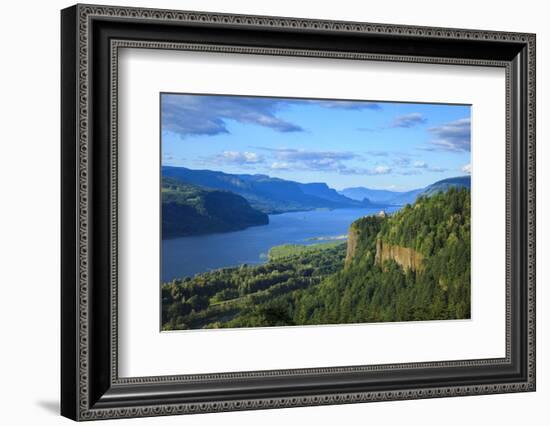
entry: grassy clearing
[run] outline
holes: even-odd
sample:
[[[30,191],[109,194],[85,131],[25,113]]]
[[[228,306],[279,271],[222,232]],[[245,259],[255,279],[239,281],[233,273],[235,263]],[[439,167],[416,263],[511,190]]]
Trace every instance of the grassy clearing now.
[[[269,260],[272,261],[290,256],[294,256],[314,253],[319,252],[342,245],[344,245],[347,243],[340,241],[330,241],[326,242],[308,245],[290,244],[286,244],[272,247],[269,252],[268,255]]]

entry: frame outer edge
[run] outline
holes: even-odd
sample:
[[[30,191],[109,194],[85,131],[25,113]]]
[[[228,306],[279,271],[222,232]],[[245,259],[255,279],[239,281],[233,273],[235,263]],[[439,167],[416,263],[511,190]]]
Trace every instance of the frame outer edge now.
[[[74,345],[78,358],[75,363],[75,377],[74,388],[76,395],[75,419],[82,420],[165,415],[198,412],[214,412],[234,410],[274,408],[388,400],[393,400],[513,392],[534,390],[535,376],[534,354],[535,348],[534,292],[535,278],[535,234],[535,182],[534,156],[535,152],[535,74],[535,36],[531,34],[487,31],[344,22],[304,19],[220,14],[204,12],[191,12],[89,5],[78,5],[70,9],[76,12],[75,27],[77,48],[75,52],[77,116],[76,135],[78,146],[76,157],[76,180],[77,198],[75,203],[77,220],[77,266],[76,313],[72,319],[77,328]],[[415,37],[517,42],[528,46],[528,142],[528,192],[527,196],[529,227],[528,254],[528,278],[527,289],[529,313],[528,338],[528,379],[524,382],[510,382],[497,385],[452,386],[444,389],[440,388],[416,389],[355,394],[337,394],[291,398],[286,397],[243,401],[219,401],[197,406],[186,404],[167,404],[134,408],[93,409],[89,407],[89,392],[88,381],[89,367],[88,262],[89,258],[88,245],[89,231],[88,204],[89,184],[88,167],[89,107],[88,102],[89,76],[88,51],[90,43],[88,22],[91,16],[111,18],[157,21],[169,21],[212,24],[216,23],[237,26],[252,26],[263,28],[315,29],[337,32],[380,33],[389,36],[394,33]],[[68,259],[64,254],[63,258],[64,270]],[[62,122],[65,131],[68,124]],[[64,205],[63,209],[66,213],[69,209]],[[67,113],[65,104],[62,113]],[[63,190],[68,185],[64,181]],[[68,284],[64,281],[64,289]]]
[[[89,351],[90,338],[89,315],[90,304],[89,295],[89,268],[91,253],[89,249],[90,227],[89,213],[91,205],[90,174],[88,170],[90,151],[89,143],[90,102],[90,87],[91,83],[89,70],[91,61],[90,54],[91,41],[88,23],[89,13],[85,5],[77,4],[75,25],[77,37],[76,68],[76,107],[78,112],[75,142],[77,149],[76,165],[78,192],[76,202],[76,214],[78,222],[77,231],[77,253],[78,261],[77,280],[78,284],[77,289],[78,351],[76,399],[77,399],[77,421],[90,419],[91,409],[89,378],[90,372]]]
[[[528,169],[528,191],[527,195],[528,209],[528,295],[528,324],[527,324],[529,335],[528,340],[529,346],[528,357],[528,378],[532,390],[536,392],[536,34],[530,34],[528,37],[527,49],[528,69],[528,103],[527,107],[528,135],[527,145],[528,149],[528,157],[527,161]]]
[[[61,10],[61,123],[61,187],[61,295],[61,402],[60,410],[61,414],[74,420],[78,419],[78,392],[79,384],[77,372],[78,366],[78,333],[77,270],[78,266],[76,236],[78,220],[76,216],[76,199],[78,192],[76,166],[77,162],[76,139],[77,117],[76,111],[77,93],[77,35],[77,6]]]

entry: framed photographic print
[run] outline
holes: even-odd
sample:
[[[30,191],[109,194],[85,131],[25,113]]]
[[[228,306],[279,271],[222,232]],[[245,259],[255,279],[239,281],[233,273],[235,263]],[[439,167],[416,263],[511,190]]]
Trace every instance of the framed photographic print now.
[[[61,12],[62,40],[62,415],[77,420],[148,416],[528,391],[535,391],[535,36],[531,34],[84,5],[76,5]]]

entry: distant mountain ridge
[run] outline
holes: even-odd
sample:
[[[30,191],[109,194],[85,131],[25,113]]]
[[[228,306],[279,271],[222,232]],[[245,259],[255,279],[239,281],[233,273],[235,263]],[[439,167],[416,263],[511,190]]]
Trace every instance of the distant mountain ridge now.
[[[471,189],[471,180],[470,176],[461,176],[459,177],[448,178],[434,183],[425,188],[425,189],[420,195],[426,196],[430,196],[440,192],[445,192],[452,188],[466,188]]]
[[[245,198],[253,208],[269,214],[293,211],[308,210],[319,208],[344,208],[387,207],[386,203],[373,203],[368,200],[356,200],[346,197],[330,187],[325,183],[301,183],[260,174],[230,174],[222,172],[209,170],[195,170],[182,167],[162,166],[162,178],[172,178],[184,183],[195,185],[200,187],[228,191],[239,195]]]
[[[376,189],[372,189],[364,187],[350,187],[339,191],[340,194],[352,199],[359,201],[361,201],[366,198],[370,200],[375,200],[378,202],[387,202],[394,198],[398,192],[389,190]]]
[[[419,196],[430,196],[440,192],[446,192],[450,187],[459,188],[463,187],[471,189],[471,176],[460,176],[443,179],[425,187],[403,192],[386,190],[372,189],[364,187],[356,187],[346,188],[340,191],[340,194],[357,201],[366,198],[373,203],[386,203],[389,205],[402,205],[414,203]]]

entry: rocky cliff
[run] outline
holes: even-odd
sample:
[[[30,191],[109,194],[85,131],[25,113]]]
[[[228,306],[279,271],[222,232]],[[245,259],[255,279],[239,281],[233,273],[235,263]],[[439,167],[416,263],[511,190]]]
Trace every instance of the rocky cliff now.
[[[348,268],[355,260],[359,259],[373,263],[376,247],[376,240],[377,236],[380,231],[382,223],[389,218],[379,215],[369,215],[358,219],[352,223],[348,230],[347,249],[345,264]]]
[[[351,226],[348,231],[347,245],[347,249],[345,261],[345,265],[348,266],[350,265],[354,257],[357,247],[359,239],[359,231],[355,226]]]
[[[421,271],[424,267],[424,256],[413,249],[396,245],[392,245],[384,242],[379,238],[376,243],[376,249],[375,262],[379,265],[388,260],[393,260],[405,270],[411,269],[414,271]]]

